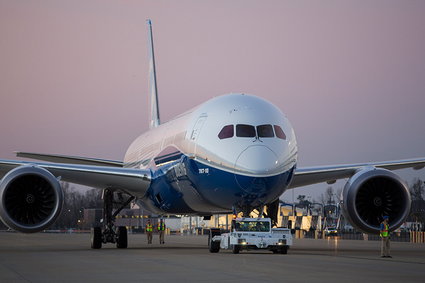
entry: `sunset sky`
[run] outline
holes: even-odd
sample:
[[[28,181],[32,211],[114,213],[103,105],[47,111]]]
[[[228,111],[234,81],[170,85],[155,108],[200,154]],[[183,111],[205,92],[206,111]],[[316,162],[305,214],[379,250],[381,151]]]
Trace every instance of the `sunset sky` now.
[[[15,159],[14,150],[84,156],[121,160],[133,139],[148,129],[148,68],[146,18],[152,19],[155,45],[161,118],[167,120],[215,96],[233,92],[249,93],[268,99],[285,112],[295,128],[299,149],[299,166],[309,166],[391,160],[425,156],[425,1],[394,1],[386,0],[364,1],[231,1],[182,1],[98,0],[42,1],[0,0],[0,159]],[[410,183],[415,176],[425,179],[425,171],[402,170],[401,175]],[[328,185],[322,184],[313,188],[322,192]],[[297,189],[295,193],[313,194],[304,189]],[[338,181],[334,189],[344,184]]]

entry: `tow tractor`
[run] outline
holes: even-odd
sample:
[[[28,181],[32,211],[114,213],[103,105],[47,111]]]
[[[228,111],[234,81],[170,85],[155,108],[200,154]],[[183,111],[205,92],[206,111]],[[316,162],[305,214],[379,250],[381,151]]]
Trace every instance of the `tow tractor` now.
[[[242,250],[262,249],[269,250],[275,253],[287,254],[288,249],[292,244],[292,237],[290,229],[284,228],[271,228],[271,218],[237,218],[233,220],[232,219],[231,232],[221,234],[220,229],[212,228],[209,235],[209,251],[212,253],[217,253],[221,249],[231,249],[234,254],[238,254]]]

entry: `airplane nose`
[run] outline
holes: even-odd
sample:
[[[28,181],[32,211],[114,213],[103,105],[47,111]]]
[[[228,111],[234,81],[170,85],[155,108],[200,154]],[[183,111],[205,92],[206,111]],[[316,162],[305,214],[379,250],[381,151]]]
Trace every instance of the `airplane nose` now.
[[[262,175],[263,174],[272,174],[275,169],[278,165],[278,158],[276,154],[272,150],[266,146],[262,145],[256,145],[254,146],[250,146],[243,151],[239,156],[236,161],[235,166],[236,171],[239,171],[245,173]]]

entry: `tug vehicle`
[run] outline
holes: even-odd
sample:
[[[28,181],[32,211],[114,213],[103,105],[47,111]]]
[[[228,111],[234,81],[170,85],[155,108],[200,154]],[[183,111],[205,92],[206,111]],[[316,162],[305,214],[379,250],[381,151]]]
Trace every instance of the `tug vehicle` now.
[[[232,250],[233,254],[237,254],[242,250],[256,250],[258,249],[269,250],[274,253],[287,254],[288,249],[292,244],[292,235],[290,229],[284,228],[271,228],[271,218],[237,218],[232,220],[231,231],[228,233],[221,233],[220,229],[214,228],[210,230],[209,239],[209,251],[212,253],[217,253],[221,249]]]

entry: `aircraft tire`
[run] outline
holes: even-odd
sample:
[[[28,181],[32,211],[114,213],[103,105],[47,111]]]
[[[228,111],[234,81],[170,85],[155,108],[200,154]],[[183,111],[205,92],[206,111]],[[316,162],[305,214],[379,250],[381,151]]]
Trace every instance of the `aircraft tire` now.
[[[123,249],[127,248],[128,244],[127,230],[125,226],[119,226],[118,229],[117,242],[116,244],[117,248]]]
[[[218,242],[211,242],[210,244],[209,251],[212,253],[218,253],[220,249],[220,243]]]
[[[95,227],[91,228],[91,248],[94,249],[100,249],[102,246],[102,234],[101,227]]]
[[[239,245],[234,245],[233,244],[232,249],[233,254],[239,254],[240,250],[240,249]]]
[[[287,254],[288,250],[288,246],[285,246],[283,247],[279,250],[280,254]]]
[[[214,236],[220,235],[220,229],[215,228],[211,228],[210,231],[208,239],[208,243],[209,251],[212,253],[218,253],[220,249],[220,242],[215,242],[212,240]]]

